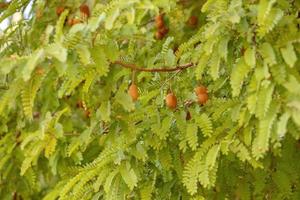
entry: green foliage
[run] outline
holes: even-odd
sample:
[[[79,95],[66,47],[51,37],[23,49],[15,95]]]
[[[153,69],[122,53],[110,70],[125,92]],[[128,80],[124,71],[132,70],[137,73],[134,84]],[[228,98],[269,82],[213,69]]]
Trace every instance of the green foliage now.
[[[0,35],[0,153],[0,199],[42,199],[46,200],[65,199],[109,199],[113,200],[132,199],[180,199],[184,200],[223,199],[300,199],[300,163],[299,159],[300,119],[300,71],[299,2],[290,0],[209,0],[205,1],[145,0],[116,0],[106,1],[56,0],[40,1],[17,0],[10,2],[0,15],[0,22],[17,13],[22,15],[20,21],[11,23]],[[164,25],[169,31],[160,41],[154,37],[157,30],[154,19],[159,13],[163,13]],[[193,89],[202,84],[208,89],[208,101],[201,106]],[[172,110],[165,105],[165,96],[171,91],[177,96],[177,107]],[[127,90],[131,83],[137,84],[139,96],[138,101],[133,101]],[[78,9],[83,2],[90,8],[91,15],[87,17]],[[191,15],[197,17],[197,24],[192,26],[188,22]],[[61,14],[55,12],[58,6],[66,8]],[[70,25],[72,19],[80,20],[78,24]],[[179,66],[188,66],[187,68],[176,70]],[[29,9],[30,15],[24,15]]]

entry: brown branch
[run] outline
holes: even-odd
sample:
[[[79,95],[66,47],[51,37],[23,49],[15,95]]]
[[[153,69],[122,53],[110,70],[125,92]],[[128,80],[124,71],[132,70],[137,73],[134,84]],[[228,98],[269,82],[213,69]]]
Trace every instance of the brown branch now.
[[[178,65],[170,68],[166,67],[162,68],[146,68],[140,67],[134,64],[126,63],[125,63],[121,61],[116,61],[111,64],[114,64],[119,65],[125,68],[126,68],[138,71],[151,72],[170,72],[183,70],[188,68],[191,67],[195,66],[194,63],[189,63],[181,65]]]

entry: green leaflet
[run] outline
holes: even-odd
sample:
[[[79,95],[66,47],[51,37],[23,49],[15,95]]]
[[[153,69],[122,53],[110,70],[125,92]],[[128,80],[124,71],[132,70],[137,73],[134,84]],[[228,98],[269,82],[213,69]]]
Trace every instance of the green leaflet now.
[[[224,61],[227,62],[228,48],[229,39],[231,38],[228,37],[226,37],[222,39],[219,43],[218,52],[221,58],[223,58]]]
[[[99,54],[101,52],[105,53],[106,56],[111,62],[117,60],[119,57],[120,52],[119,51],[118,43],[115,41],[108,41],[108,42],[105,47],[105,49],[101,49],[103,50],[99,52],[95,52]],[[104,67],[109,64],[107,62],[106,65],[101,65]],[[100,54],[99,60],[100,59],[103,59]],[[95,48],[93,48],[92,53],[94,49]],[[92,54],[94,55],[93,52]],[[97,62],[99,62],[98,60]]]
[[[90,89],[90,88],[92,85],[95,79],[97,74],[94,68],[90,67],[89,69],[86,69],[84,73],[85,77],[85,81],[83,87],[83,99],[86,100],[86,95],[87,97]]]
[[[78,55],[79,59],[83,65],[87,65],[91,63],[91,54],[87,45],[77,45],[76,50],[76,51]]]
[[[259,24],[263,24],[264,21],[268,16],[270,12],[272,7],[276,1],[277,0],[260,0],[258,7],[258,14],[257,19],[258,17],[258,22]]]
[[[287,76],[287,74],[286,65],[282,64],[277,64],[279,65],[275,65],[270,68],[271,73],[275,80],[278,84],[284,84],[286,80]]]
[[[110,121],[111,109],[111,105],[109,101],[105,102],[102,102],[101,105],[97,111],[97,117],[99,116],[104,122],[108,122]]]
[[[27,119],[32,120],[33,114],[33,109],[35,98],[39,88],[41,87],[41,82],[42,84],[43,77],[37,76],[35,76],[27,82],[21,92],[22,102],[24,113]]]
[[[55,42],[60,43],[62,42],[63,38],[63,30],[64,24],[69,13],[69,10],[67,9],[65,9],[61,14],[58,21],[57,22],[55,29],[55,34],[54,39],[55,37]]]
[[[169,47],[172,42],[173,42],[174,38],[175,37],[168,37],[162,46],[161,55],[163,56],[167,54],[169,49],[171,48]]]
[[[290,117],[290,113],[287,112],[283,114],[280,117],[278,122],[277,123],[277,134],[279,138],[283,138],[285,135],[287,131],[287,124]]]
[[[110,46],[106,47],[111,49],[107,52],[103,49],[105,48],[101,46],[97,46],[91,49],[91,54],[93,61],[94,61],[93,66],[95,66],[96,70],[100,77],[101,76],[106,76],[109,71],[109,63],[107,60],[107,55],[106,57],[107,53],[111,59],[114,59],[113,54],[117,54],[117,49],[112,48],[112,50]]]
[[[260,48],[260,52],[262,55],[266,64],[272,65],[276,64],[276,56],[274,51],[271,45],[272,44],[267,43],[263,43]]]
[[[270,43],[263,43],[260,48],[259,50],[262,55],[264,59],[264,62],[269,65],[273,65],[277,63],[276,58],[275,52],[274,52],[273,48]]]
[[[140,194],[141,200],[151,200],[152,198],[152,189],[153,189],[151,185],[147,185],[143,187],[140,189]]]
[[[99,27],[100,23],[104,21],[106,17],[106,15],[107,14],[103,13],[98,16],[92,16],[88,23],[89,29],[92,31],[94,31]]]
[[[106,179],[104,186],[104,190],[107,194],[109,192],[112,184],[113,180],[119,171],[116,169],[114,169],[108,176]]]
[[[10,84],[10,88],[5,92],[2,95],[1,93],[0,104],[0,115],[2,115],[6,112],[3,112],[7,109],[10,109],[12,107],[12,103],[15,103],[10,101],[14,100],[16,98],[21,90],[23,82],[23,80],[18,80],[18,79],[16,80]]]
[[[191,159],[189,161],[185,167],[183,173],[183,183],[187,189],[189,193],[193,195],[197,192],[198,184],[197,186],[198,181],[206,188],[213,186],[215,181],[216,175],[217,166],[216,165],[210,170],[209,171],[208,167],[203,159],[204,154],[214,145],[215,139],[216,136],[214,136],[202,142],[201,146]],[[215,155],[215,150],[210,152],[211,155]],[[212,161],[211,164],[213,164]]]
[[[202,185],[206,188],[208,188],[210,184],[210,182],[209,171],[207,167],[204,163],[205,162],[201,162],[199,166],[197,167],[201,168],[201,170],[198,176],[199,181],[201,184]]]
[[[296,77],[292,75],[288,75],[288,79],[283,85],[288,91],[294,94],[299,95],[300,93],[300,81],[296,79]]]
[[[197,192],[197,186],[198,178],[200,171],[200,158],[197,158],[195,155],[194,158],[189,162],[185,168],[184,172],[183,173],[183,183],[186,187],[189,193],[193,195],[194,194]]]
[[[280,19],[284,16],[284,14],[282,10],[278,8],[275,8],[271,9],[269,16],[261,23],[259,28],[258,31],[258,35],[261,37],[265,36],[268,33],[273,30],[275,26],[279,23]]]
[[[256,55],[255,49],[250,47],[249,49],[248,47],[244,54],[244,59],[246,64],[250,66],[252,67],[250,68],[254,68],[256,64],[256,57],[255,53]]]
[[[295,124],[297,124],[300,128],[300,110],[298,109],[296,109],[292,111],[292,118]]]
[[[164,140],[166,139],[170,130],[170,128],[172,124],[173,118],[170,116],[165,117],[162,121],[161,124],[159,123],[152,126],[152,129],[159,138],[159,139]]]
[[[201,79],[207,64],[210,57],[205,54],[202,54],[202,55],[199,60],[195,71],[195,75],[197,80],[200,80]]]
[[[172,158],[173,160],[172,156],[171,156],[169,151],[168,148],[165,148],[163,149],[159,152],[158,157],[163,168],[167,169],[165,170],[169,170],[171,169],[173,165],[172,164]]]
[[[198,195],[194,197],[190,200],[205,200],[205,198],[203,196],[199,195]]]
[[[123,107],[126,111],[130,111],[134,110],[135,107],[133,102],[130,96],[126,93],[120,90],[119,90],[116,95],[115,98],[117,103],[118,103],[123,106]]]
[[[217,157],[219,153],[220,147],[220,145],[216,145],[212,147],[208,152],[206,158],[206,163],[205,161],[207,168],[208,166],[208,170],[209,169],[215,168],[214,167],[216,163]]]
[[[94,191],[99,191],[101,186],[102,186],[106,178],[110,172],[109,168],[103,168],[99,173],[97,178],[93,186],[94,187]]]
[[[46,139],[45,156],[46,158],[50,158],[50,157],[55,151],[57,143],[57,139],[53,136],[50,136],[50,137]]]
[[[48,55],[55,57],[55,58],[61,62],[65,62],[67,58],[67,49],[66,49],[61,45],[57,43],[53,43],[49,45],[45,48],[45,54]]]
[[[210,0],[206,1],[204,5],[202,7],[201,11],[203,12],[207,12],[211,7],[214,1],[213,0]]]
[[[31,167],[33,166],[31,165],[35,165],[37,164],[36,162],[39,155],[43,149],[43,145],[44,144],[35,142],[33,145],[34,147],[35,148],[31,147],[32,148],[27,151],[27,153],[26,157],[23,161],[20,170],[20,175],[23,176],[27,170]]]
[[[116,9],[112,9],[108,14],[107,18],[105,20],[105,28],[109,30],[112,29],[115,21],[119,16],[120,14],[120,9],[118,8],[114,8]]]
[[[212,76],[213,80],[217,80],[219,78],[220,74],[219,75],[220,71],[219,73],[220,69],[220,57],[218,53],[214,53],[211,58],[209,63],[210,69],[210,75]]]
[[[18,65],[24,65],[26,62],[26,57],[19,57],[15,58],[2,58],[1,61],[2,65],[0,69],[0,74],[3,75],[1,74],[5,75],[10,73],[14,68],[18,67]]]
[[[22,78],[23,76],[24,81],[28,81],[30,79],[32,71],[34,71],[35,67],[41,62],[43,61],[45,56],[45,52],[44,49],[38,49],[29,57],[27,62],[23,69],[22,74]]]
[[[192,150],[196,150],[196,149],[198,145],[198,138],[197,134],[198,132],[198,128],[196,124],[188,124],[187,127],[186,133],[187,141]]]
[[[122,164],[120,168],[120,173],[123,179],[128,186],[130,190],[133,190],[134,187],[137,186],[137,177],[134,171],[130,166],[129,162],[126,162]]]
[[[272,101],[272,99],[274,88],[275,88],[273,84],[266,84],[262,85],[258,93],[257,100],[255,101],[257,101],[255,114],[257,118],[261,119],[265,118],[266,115],[269,109],[270,105]]]
[[[265,153],[268,149],[269,145],[269,141],[271,134],[271,129],[276,118],[279,106],[275,103],[272,103],[272,104],[268,112],[264,118],[259,121],[259,125],[257,134],[253,142],[252,150],[253,156],[257,159],[262,158]]]
[[[281,48],[281,53],[286,63],[291,67],[293,67],[297,60],[297,56],[295,52],[292,44],[290,42],[285,48]]]
[[[195,118],[197,125],[201,130],[203,135],[207,137],[210,137],[213,132],[212,129],[212,122],[210,118],[204,113],[203,114],[196,116],[195,117]]]
[[[233,69],[231,76],[231,81],[232,93],[233,97],[235,97],[239,95],[241,90],[244,79],[246,78],[248,73],[250,72],[251,68],[250,66],[246,64],[243,57],[239,59],[237,63]]]

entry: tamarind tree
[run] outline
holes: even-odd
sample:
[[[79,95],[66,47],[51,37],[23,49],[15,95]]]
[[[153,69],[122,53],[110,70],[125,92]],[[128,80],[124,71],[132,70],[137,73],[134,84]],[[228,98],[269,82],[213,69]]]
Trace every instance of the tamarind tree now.
[[[269,199],[276,200],[300,199],[300,31],[300,1],[293,0],[77,0],[2,0],[0,4],[0,22],[11,21],[0,34],[0,199],[86,200],[107,199],[175,200],[230,199],[250,200]],[[19,20],[9,21],[17,14],[21,16]]]

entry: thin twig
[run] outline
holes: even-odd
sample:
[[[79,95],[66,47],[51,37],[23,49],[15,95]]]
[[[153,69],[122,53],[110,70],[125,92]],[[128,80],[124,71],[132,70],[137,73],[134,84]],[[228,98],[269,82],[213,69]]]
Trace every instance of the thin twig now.
[[[168,72],[179,71],[195,66],[194,63],[189,63],[181,65],[179,65],[172,67],[167,67],[167,66],[163,68],[145,68],[138,66],[134,64],[129,63],[125,63],[121,61],[116,61],[111,64],[114,64],[119,65],[125,68],[132,69],[137,71],[152,72]]]

